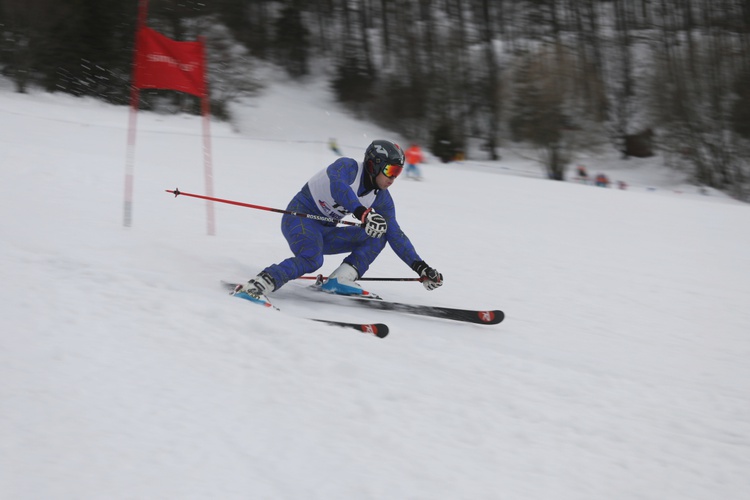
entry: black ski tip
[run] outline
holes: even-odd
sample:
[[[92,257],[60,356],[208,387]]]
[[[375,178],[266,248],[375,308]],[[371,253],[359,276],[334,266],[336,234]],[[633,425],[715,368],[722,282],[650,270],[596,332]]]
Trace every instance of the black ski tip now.
[[[307,318],[314,321],[345,328],[352,329],[373,335],[379,338],[384,338],[389,334],[389,329],[387,325],[380,323],[358,323],[344,322],[331,320],[312,318]]]
[[[381,323],[372,324],[362,325],[362,331],[366,333],[371,333],[379,338],[385,338],[389,333],[389,327],[386,325]]]
[[[503,321],[505,316],[502,310],[491,310],[489,311],[477,311],[476,314],[478,318],[478,323],[491,325],[498,324]]]

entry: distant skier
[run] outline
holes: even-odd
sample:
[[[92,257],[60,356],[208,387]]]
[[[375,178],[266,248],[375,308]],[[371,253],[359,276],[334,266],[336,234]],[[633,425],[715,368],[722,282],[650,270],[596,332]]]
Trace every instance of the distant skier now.
[[[396,255],[424,279],[422,283],[427,290],[433,290],[442,285],[443,275],[423,261],[397,222],[394,203],[388,189],[403,170],[404,154],[399,145],[383,140],[374,140],[366,150],[362,164],[351,158],[340,158],[310,179],[288,205],[287,211],[320,215],[339,221],[350,213],[362,223],[362,227],[353,226],[339,227],[334,223],[318,221],[287,214],[282,216],[282,232],[295,256],[265,268],[260,274],[243,285],[238,285],[236,290],[258,298],[279,288],[289,281],[319,269],[324,264],[324,255],[350,253],[321,287],[328,292],[345,295],[362,295],[363,290],[356,280],[364,275],[388,242]]]
[[[331,151],[338,156],[343,156],[338,146],[337,142],[335,138],[330,138],[328,144]]]
[[[578,179],[579,180],[583,183],[588,183],[588,174],[586,168],[582,165],[578,165],[577,169]]]
[[[413,178],[417,180],[421,180],[421,173],[419,169],[418,164],[422,163],[424,160],[423,154],[420,147],[416,144],[412,144],[405,152],[406,162],[406,172],[407,178]]]

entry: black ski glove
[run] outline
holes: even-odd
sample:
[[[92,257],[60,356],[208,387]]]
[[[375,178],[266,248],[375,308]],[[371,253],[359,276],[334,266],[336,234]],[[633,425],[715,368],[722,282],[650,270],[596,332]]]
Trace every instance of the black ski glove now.
[[[422,277],[422,284],[429,292],[443,285],[443,275],[436,270],[430,267],[423,261],[415,261],[410,267]]]

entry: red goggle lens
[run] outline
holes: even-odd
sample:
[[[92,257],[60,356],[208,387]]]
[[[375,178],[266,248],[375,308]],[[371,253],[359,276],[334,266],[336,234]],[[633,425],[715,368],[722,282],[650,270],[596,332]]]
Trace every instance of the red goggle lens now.
[[[385,176],[391,178],[395,178],[401,174],[403,167],[399,165],[392,164],[388,164],[383,168],[382,172]]]

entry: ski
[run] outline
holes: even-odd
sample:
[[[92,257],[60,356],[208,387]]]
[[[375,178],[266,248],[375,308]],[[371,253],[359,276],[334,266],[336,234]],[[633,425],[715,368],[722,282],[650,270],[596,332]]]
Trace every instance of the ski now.
[[[314,321],[324,323],[329,325],[352,329],[364,332],[365,333],[372,334],[379,338],[384,338],[389,334],[389,329],[387,325],[382,323],[373,323],[365,324],[345,322],[311,318],[306,318]]]
[[[431,306],[385,301],[379,296],[368,291],[363,295],[338,295],[357,302],[359,304],[382,310],[395,311],[404,313],[483,325],[493,325],[502,322],[505,314],[500,310],[475,310],[435,306]],[[323,280],[322,275],[318,275],[316,283],[310,286],[310,290],[321,291]]]
[[[352,329],[373,335],[379,338],[385,338],[389,333],[389,327],[382,323],[361,323],[345,322],[325,319],[309,318],[304,318],[306,319],[334,326]],[[271,308],[277,310],[281,310],[274,305],[266,298],[257,298],[242,292],[232,293],[232,296],[243,299],[267,308]],[[234,292],[237,285],[222,281],[222,286]]]
[[[349,299],[359,305],[376,309],[437,318],[483,325],[493,325],[498,324],[504,320],[505,314],[500,310],[476,310],[436,306],[421,305],[370,299],[353,296],[345,296]]]

